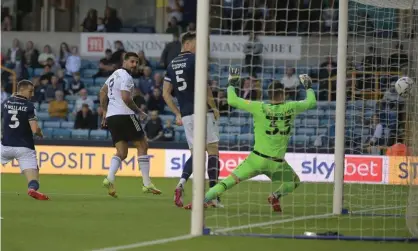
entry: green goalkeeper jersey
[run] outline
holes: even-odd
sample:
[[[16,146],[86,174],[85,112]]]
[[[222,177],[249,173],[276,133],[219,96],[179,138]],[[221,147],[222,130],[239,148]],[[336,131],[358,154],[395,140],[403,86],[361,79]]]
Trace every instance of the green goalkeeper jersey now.
[[[316,99],[314,91],[312,89],[308,89],[306,99],[302,101],[294,101],[277,104],[268,104],[263,102],[246,100],[238,97],[233,86],[229,86],[227,90],[227,99],[230,106],[249,112],[253,115],[254,121],[254,127],[255,141],[254,150],[273,158],[284,158],[287,149],[289,138],[290,138],[295,116],[304,111],[316,107]]]

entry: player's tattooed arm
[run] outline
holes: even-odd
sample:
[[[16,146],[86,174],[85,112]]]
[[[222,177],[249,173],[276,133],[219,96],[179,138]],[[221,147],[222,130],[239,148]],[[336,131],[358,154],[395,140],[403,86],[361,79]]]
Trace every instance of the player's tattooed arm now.
[[[101,88],[100,93],[100,106],[102,109],[105,114],[107,112],[108,102],[109,102],[108,95],[108,86],[106,84]]]
[[[141,114],[142,112],[138,106],[137,106],[133,100],[130,92],[128,91],[122,90],[121,93],[122,99],[127,107],[133,111],[136,113],[134,114]]]

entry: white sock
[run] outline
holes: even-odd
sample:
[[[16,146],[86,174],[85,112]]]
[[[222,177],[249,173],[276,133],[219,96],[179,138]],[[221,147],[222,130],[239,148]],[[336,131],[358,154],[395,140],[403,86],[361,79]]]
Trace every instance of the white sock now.
[[[185,178],[181,178],[177,186],[180,187],[180,186],[183,187],[184,187],[184,186],[187,181]]]
[[[149,175],[150,169],[149,157],[148,155],[138,156],[138,161],[139,167],[141,171],[143,180],[143,184],[144,186],[148,186],[151,184],[150,173]]]
[[[111,160],[110,166],[107,178],[110,182],[114,183],[115,179],[115,176],[120,167],[121,163],[121,159],[117,156],[113,156]]]

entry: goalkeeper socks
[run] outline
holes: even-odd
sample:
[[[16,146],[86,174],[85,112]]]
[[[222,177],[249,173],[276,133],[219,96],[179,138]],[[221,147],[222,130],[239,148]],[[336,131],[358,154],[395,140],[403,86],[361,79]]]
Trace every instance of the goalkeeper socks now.
[[[39,185],[40,186],[38,181],[36,180],[32,180],[28,182],[28,189],[32,189],[36,191],[39,189]]]
[[[232,176],[228,176],[228,177],[217,184],[208,191],[205,196],[205,202],[211,201],[211,200],[215,199],[227,190],[231,188],[236,185],[236,181]]]
[[[210,188],[214,187],[217,183],[219,175],[219,166],[220,168],[219,161],[219,157],[216,155],[210,155],[208,158],[208,167],[207,171],[209,179],[209,186]]]
[[[179,186],[183,187],[191,175],[193,171],[193,156],[190,156],[188,160],[186,162],[184,166],[180,181],[178,185]]]
[[[110,166],[107,178],[111,183],[114,183],[115,179],[115,175],[119,169],[121,164],[121,159],[117,156],[113,156],[111,160]]]
[[[150,169],[149,156],[147,155],[143,155],[138,157],[138,161],[139,167],[141,171],[143,180],[143,184],[144,186],[148,186],[151,184],[150,175],[149,176]]]

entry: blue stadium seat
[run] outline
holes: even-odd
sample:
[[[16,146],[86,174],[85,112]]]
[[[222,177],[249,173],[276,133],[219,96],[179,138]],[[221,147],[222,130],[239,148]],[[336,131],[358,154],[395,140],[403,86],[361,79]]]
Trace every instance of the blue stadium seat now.
[[[90,68],[90,66],[91,64],[89,60],[83,59],[81,61],[81,69],[86,69]]]
[[[65,129],[54,129],[53,132],[53,138],[58,139],[70,139],[71,137],[71,130]]]
[[[244,125],[248,123],[248,119],[245,117],[231,117],[230,120],[230,124],[235,126],[239,126]]]
[[[35,68],[33,72],[34,77],[35,76],[39,76],[43,73],[43,69],[41,68]]]
[[[84,84],[84,85],[88,87],[88,86],[92,86],[94,85],[94,81],[93,78],[89,77],[85,78],[81,78],[81,80]]]
[[[69,129],[73,129],[74,127],[74,121],[64,121],[62,122],[61,123],[61,128]]]
[[[325,115],[328,116],[335,116],[336,112],[335,110],[327,109],[329,110],[325,110]]]
[[[324,114],[324,113],[322,109],[317,110],[319,109],[310,109],[312,110],[308,110],[304,113],[309,117],[316,117],[323,116]]]
[[[179,142],[181,138],[181,133],[177,132],[175,134],[175,139],[174,137],[175,142]]]
[[[318,128],[317,129],[317,135],[327,135],[328,131],[328,128],[322,127]]]
[[[230,118],[226,117],[221,116],[219,119],[219,123],[220,125],[224,125],[227,124],[225,125],[229,124],[229,119]]]
[[[41,128],[42,130],[43,126],[43,121],[39,120],[38,123],[39,128]]]
[[[237,136],[237,140],[239,145],[243,145],[243,144],[247,145],[251,145],[252,147],[254,140],[254,135],[250,134],[241,134]]]
[[[251,133],[252,129],[252,126],[250,125],[244,125],[240,127],[241,129],[240,133],[242,134]]]
[[[177,132],[184,132],[184,127],[182,126],[177,126],[173,125],[174,130]]]
[[[38,112],[36,115],[39,120],[48,120],[50,117],[48,112]]]
[[[106,140],[108,136],[108,132],[105,130],[91,130],[90,135],[90,139],[97,140]]]
[[[94,84],[94,85],[99,86],[101,86],[106,82],[107,78],[99,77],[95,79]]]
[[[170,115],[161,115],[159,116],[163,122],[167,120],[170,120],[172,121],[176,118],[174,116]]]
[[[305,119],[304,122],[305,122],[305,126],[308,127],[317,127],[319,124],[319,120],[317,119]]]
[[[85,78],[90,78],[97,73],[97,70],[95,69],[84,69],[82,72],[82,77]]]
[[[309,137],[307,137],[304,135],[296,135],[292,137],[292,142],[296,145],[300,146],[309,144]]]
[[[74,107],[74,104],[72,103],[68,103],[68,109],[70,112],[73,111]]]
[[[237,126],[226,126],[224,131],[226,132],[224,133],[239,134],[241,131],[241,127]]]
[[[236,144],[236,135],[228,134],[220,134],[220,140],[222,143],[226,143],[231,145]]]
[[[44,128],[60,128],[60,126],[61,122],[59,121],[45,121],[44,124]]]
[[[80,129],[76,129],[71,131],[72,139],[83,139],[87,140],[89,137],[89,130]]]
[[[42,130],[43,132],[43,136],[44,136],[43,138],[47,139],[51,139],[53,137],[53,133],[54,129],[52,128],[46,128]]]
[[[39,111],[48,111],[49,104],[47,103],[41,103],[39,106]]]
[[[88,95],[88,98],[92,100],[93,101],[97,100],[98,98],[97,94],[95,95]]]
[[[301,125],[302,121],[303,120],[299,118],[295,118],[294,121],[294,125],[296,126]]]
[[[180,136],[180,142],[187,142],[186,135],[185,137],[185,133],[181,133]]]
[[[66,100],[70,102],[71,101],[75,101],[80,97],[77,95],[67,95],[65,98]]]
[[[100,91],[101,87],[99,86],[89,86],[87,89],[89,94],[93,94],[91,95],[98,94]]]
[[[303,128],[298,128],[296,132],[297,132],[297,135],[306,135],[310,136],[315,135],[316,128],[310,127],[301,127]]]

